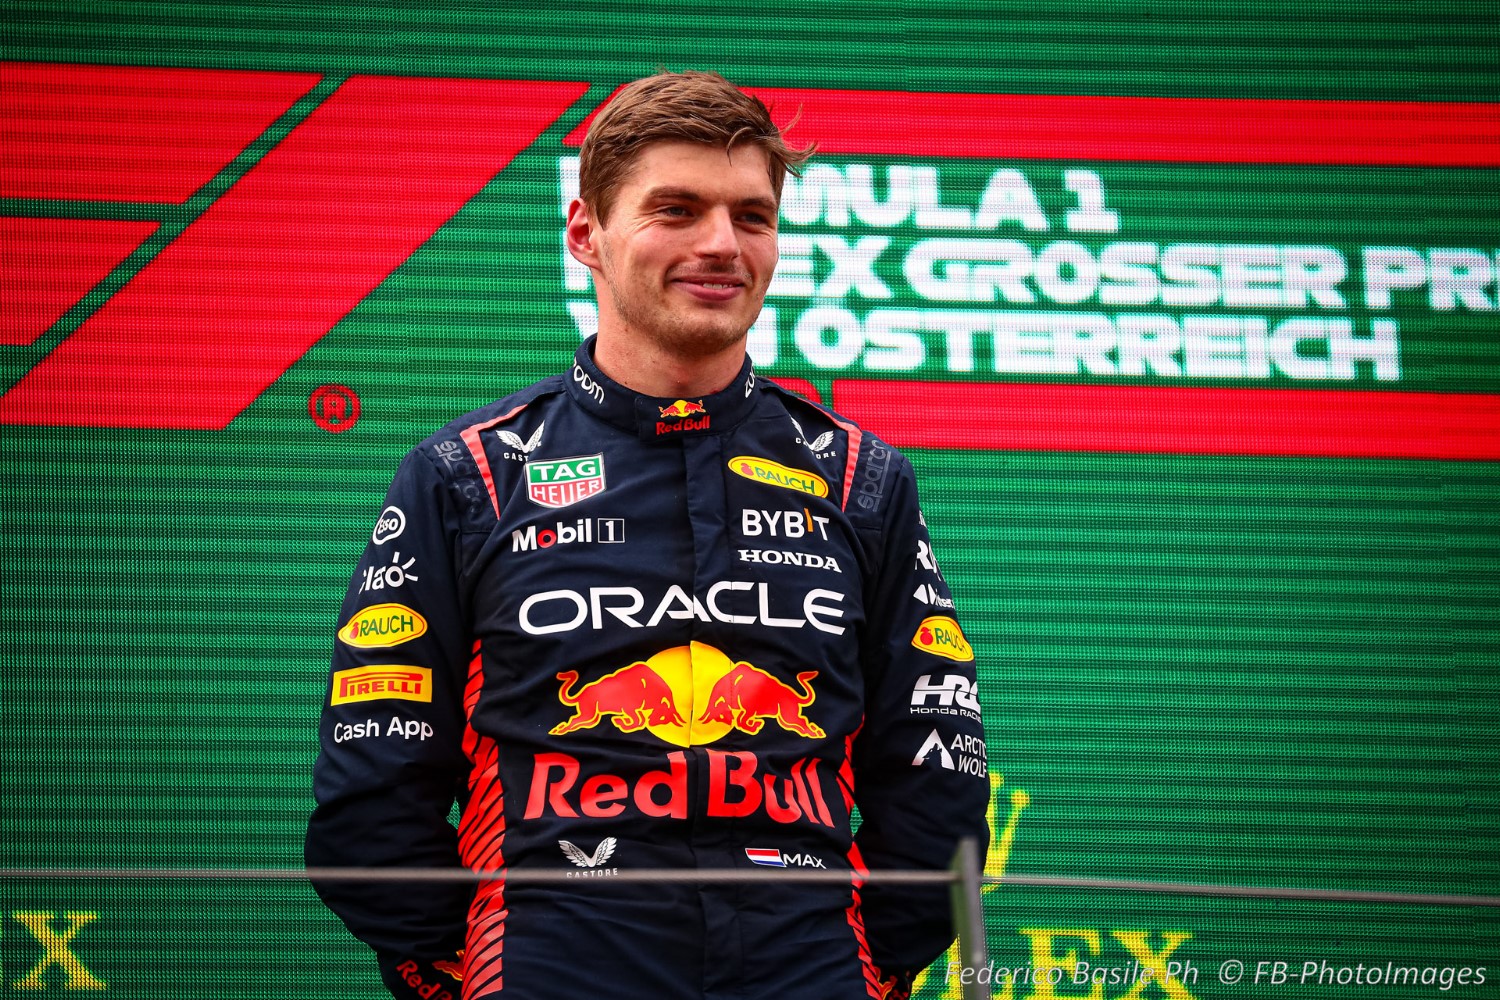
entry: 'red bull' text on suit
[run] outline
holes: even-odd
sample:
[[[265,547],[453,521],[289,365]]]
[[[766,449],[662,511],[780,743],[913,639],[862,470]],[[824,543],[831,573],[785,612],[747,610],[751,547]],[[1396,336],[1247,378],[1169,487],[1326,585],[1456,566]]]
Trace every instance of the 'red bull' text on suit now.
[[[961,836],[985,841],[988,783],[972,653],[931,550],[909,462],[871,434],[743,369],[727,390],[698,400],[645,398],[606,378],[594,364],[585,342],[571,370],[458,420],[412,450],[396,475],[341,610],[307,843],[309,865],[553,869],[572,877],[551,884],[315,882],[321,896],[375,953],[393,994],[432,997],[855,998],[893,995],[952,941],[948,887],[776,881],[781,870],[945,869]],[[740,868],[768,876],[753,883],[632,882],[618,873],[646,869]],[[455,800],[462,806],[457,833],[447,819]],[[851,838],[850,814],[857,803],[862,825]]]

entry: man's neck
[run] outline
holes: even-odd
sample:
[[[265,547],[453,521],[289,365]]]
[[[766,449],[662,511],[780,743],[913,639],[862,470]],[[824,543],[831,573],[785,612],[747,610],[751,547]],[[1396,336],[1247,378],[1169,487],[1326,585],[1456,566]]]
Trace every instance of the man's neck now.
[[[595,344],[594,361],[605,375],[633,391],[655,397],[702,397],[721,391],[735,379],[744,363],[744,345],[742,341],[730,349],[703,357],[686,358],[659,350],[650,345],[637,345],[600,337]]]

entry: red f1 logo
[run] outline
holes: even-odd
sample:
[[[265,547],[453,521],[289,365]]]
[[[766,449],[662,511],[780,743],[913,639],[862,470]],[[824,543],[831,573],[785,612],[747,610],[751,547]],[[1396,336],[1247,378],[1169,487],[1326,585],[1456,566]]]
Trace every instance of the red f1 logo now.
[[[209,70],[2,63],[0,121],[8,144],[0,174],[0,197],[109,203],[115,216],[121,203],[184,204],[306,99],[317,106],[0,398],[0,423],[222,430],[588,89],[583,83],[352,76],[316,101],[317,75]],[[9,218],[0,220],[5,296],[0,344],[33,344],[104,278],[150,239],[158,222],[106,218]]]

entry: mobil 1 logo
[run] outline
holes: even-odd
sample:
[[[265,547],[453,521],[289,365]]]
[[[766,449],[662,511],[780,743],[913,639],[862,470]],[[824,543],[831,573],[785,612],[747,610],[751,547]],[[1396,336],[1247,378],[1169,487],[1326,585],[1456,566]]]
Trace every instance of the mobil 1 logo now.
[[[532,525],[511,531],[512,552],[535,551],[570,544],[600,544],[623,543],[625,539],[625,520],[618,518],[581,518],[571,522],[558,521],[548,525]]]

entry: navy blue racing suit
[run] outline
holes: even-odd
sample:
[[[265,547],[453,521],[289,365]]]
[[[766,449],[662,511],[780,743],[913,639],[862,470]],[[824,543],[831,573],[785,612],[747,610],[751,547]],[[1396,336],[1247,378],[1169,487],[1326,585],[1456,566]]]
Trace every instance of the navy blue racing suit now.
[[[396,475],[341,609],[306,846],[309,865],[549,869],[572,876],[551,884],[314,882],[320,896],[376,954],[393,994],[428,997],[848,998],[894,996],[952,941],[948,887],[864,884],[862,870],[946,868],[961,836],[987,841],[988,780],[973,655],[930,547],[910,465],[899,452],[840,417],[755,375],[748,360],[729,388],[701,399],[646,398],[604,377],[583,343],[570,370],[457,420],[410,451]],[[645,868],[736,868],[768,876],[750,883],[628,882],[616,874]],[[778,883],[778,871],[853,871],[835,883]]]

